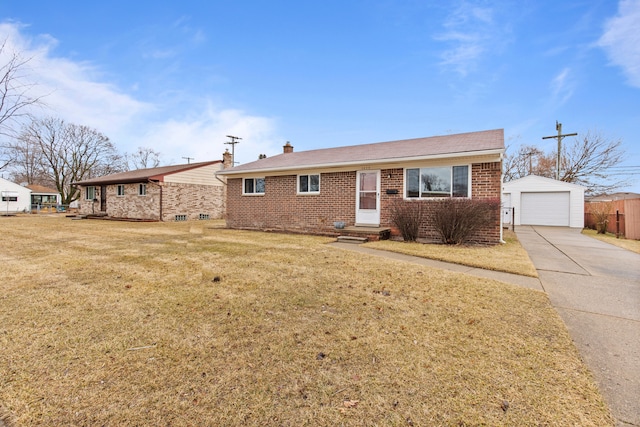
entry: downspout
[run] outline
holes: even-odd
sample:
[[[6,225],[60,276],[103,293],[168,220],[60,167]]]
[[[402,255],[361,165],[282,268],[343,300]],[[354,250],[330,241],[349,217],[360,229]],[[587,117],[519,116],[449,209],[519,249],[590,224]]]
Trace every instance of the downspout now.
[[[502,205],[503,201],[502,196],[503,198],[503,190],[504,174],[503,161],[504,157],[504,153],[500,153],[501,167],[500,191],[499,195],[500,205],[500,243],[505,244],[503,233],[503,207]]]

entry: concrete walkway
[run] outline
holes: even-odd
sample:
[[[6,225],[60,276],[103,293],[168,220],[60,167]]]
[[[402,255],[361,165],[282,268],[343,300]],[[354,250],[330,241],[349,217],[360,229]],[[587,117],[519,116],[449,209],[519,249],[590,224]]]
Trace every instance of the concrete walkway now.
[[[559,227],[517,226],[516,233],[521,244],[527,251],[539,275],[540,279],[492,271],[373,249],[350,243],[332,243],[331,246],[363,253],[497,280],[547,292],[551,302],[565,323],[585,363],[590,367],[603,395],[610,407],[619,427],[640,427],[640,255],[597,240],[581,234],[580,230]]]
[[[519,226],[516,231],[519,241],[527,251],[538,272],[542,285],[549,296],[551,302],[561,316],[585,362],[590,368],[617,421],[617,425],[623,427],[640,426],[640,255],[583,235],[580,230],[559,227]]]
[[[543,291],[540,280],[536,278],[529,277],[508,273],[494,271],[471,267],[408,255],[364,247],[358,244],[350,243],[335,242],[328,244],[334,247],[358,252],[374,256],[377,256],[436,268],[473,275],[479,277],[488,278],[529,288]]]

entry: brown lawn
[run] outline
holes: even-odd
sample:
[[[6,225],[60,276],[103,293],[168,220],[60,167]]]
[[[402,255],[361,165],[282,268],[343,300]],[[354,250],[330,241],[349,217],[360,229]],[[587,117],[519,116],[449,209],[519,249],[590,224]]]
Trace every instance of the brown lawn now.
[[[636,240],[626,239],[624,237],[616,238],[615,234],[610,233],[602,234],[598,234],[595,230],[587,229],[583,229],[582,233],[591,237],[602,241],[631,251],[636,253],[640,253],[640,240]]]
[[[368,243],[364,245],[372,248],[385,250],[426,258],[480,268],[511,273],[533,277],[537,277],[537,273],[527,253],[518,242],[516,234],[508,230],[503,230],[503,244],[488,247],[476,246],[431,244],[386,240]]]
[[[2,278],[0,291],[0,407],[10,425],[144,425],[403,426],[523,425],[584,426],[612,426],[612,419],[592,379],[545,294],[489,280],[365,256],[329,247],[327,238],[235,231],[218,228],[215,221],[180,223],[132,223],[66,219],[62,217],[26,216],[0,219]]]

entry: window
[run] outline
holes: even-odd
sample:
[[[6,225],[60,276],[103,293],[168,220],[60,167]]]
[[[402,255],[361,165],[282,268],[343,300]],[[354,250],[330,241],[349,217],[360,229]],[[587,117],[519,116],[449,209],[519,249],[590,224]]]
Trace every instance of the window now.
[[[181,214],[179,215],[175,215],[175,221],[187,221],[187,215]]]
[[[18,198],[17,196],[2,196],[2,201],[5,202],[17,202]]]
[[[405,181],[406,195],[407,198],[427,198],[450,197],[469,197],[469,168],[466,164],[466,166],[438,167],[406,169]]]
[[[265,194],[265,178],[245,178],[243,181],[243,194]]]
[[[210,215],[208,214],[201,214],[203,213],[199,214],[199,220],[208,220],[210,219]]]
[[[117,185],[117,196],[124,196],[125,192],[125,186],[121,184],[119,185]]]
[[[95,198],[95,187],[93,186],[89,186],[85,188],[85,200],[94,200]]]
[[[298,193],[307,194],[320,193],[320,174],[311,174],[309,175],[298,175]]]
[[[143,196],[147,195],[146,194],[146,184],[139,184],[138,195]]]

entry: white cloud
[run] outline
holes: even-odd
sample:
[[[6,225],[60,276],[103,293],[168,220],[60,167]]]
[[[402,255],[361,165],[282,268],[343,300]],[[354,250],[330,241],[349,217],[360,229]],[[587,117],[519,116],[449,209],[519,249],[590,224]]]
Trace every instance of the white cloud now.
[[[597,44],[605,50],[612,64],[621,67],[629,82],[633,86],[640,88],[640,0],[621,0],[619,4],[618,14],[606,22],[604,32]]]
[[[165,162],[174,163],[181,163],[186,161],[183,157],[193,158],[195,162],[221,159],[223,152],[227,149],[232,150],[230,145],[224,143],[230,140],[225,135],[233,135],[242,138],[235,148],[235,160],[239,163],[245,163],[256,160],[260,154],[274,155],[280,152],[284,141],[274,137],[274,120],[266,118],[248,115],[240,110],[218,109],[211,105],[202,113],[195,117],[179,120],[171,120],[161,123],[150,129],[142,138],[142,146],[152,147],[161,153]]]
[[[571,78],[571,70],[568,68],[564,68],[552,79],[551,83],[552,99],[555,105],[563,104],[569,100],[573,94],[575,89],[575,82]]]
[[[281,151],[282,141],[275,137],[275,120],[248,114],[240,110],[211,105],[201,94],[176,96],[173,105],[165,99],[162,105],[140,100],[106,80],[98,65],[87,62],[77,61],[54,55],[58,42],[54,37],[47,35],[32,37],[26,34],[28,27],[18,23],[5,22],[0,24],[0,40],[6,40],[4,52],[19,52],[25,58],[29,58],[28,79],[38,84],[34,88],[33,96],[43,95],[46,106],[39,114],[59,117],[69,122],[90,126],[108,136],[122,152],[133,152],[138,147],[150,147],[160,152],[165,163],[180,163],[186,161],[181,157],[193,157],[198,161],[221,159],[224,149],[231,147],[224,144],[229,134],[244,138],[236,147],[236,161],[243,163],[257,159],[259,154],[273,155]],[[130,90],[136,92],[135,84]],[[188,101],[185,109],[185,96]]]
[[[57,116],[74,123],[91,126],[104,133],[107,129],[124,125],[138,114],[151,110],[152,106],[138,100],[120,91],[111,84],[99,81],[99,70],[87,62],[75,62],[68,59],[54,56],[53,52],[59,41],[48,35],[42,35],[32,38],[22,34],[27,27],[18,23],[0,23],[0,39],[5,41],[5,54],[19,53],[21,57],[28,60],[24,78],[34,83],[31,96],[41,96],[46,107],[41,114]]]
[[[495,11],[491,8],[479,6],[469,2],[462,2],[450,15],[443,25],[445,29],[444,32],[435,36],[436,40],[448,43],[450,47],[441,54],[441,65],[452,69],[460,75],[465,76],[473,71],[484,55],[499,50],[505,41],[504,34],[495,21]]]

